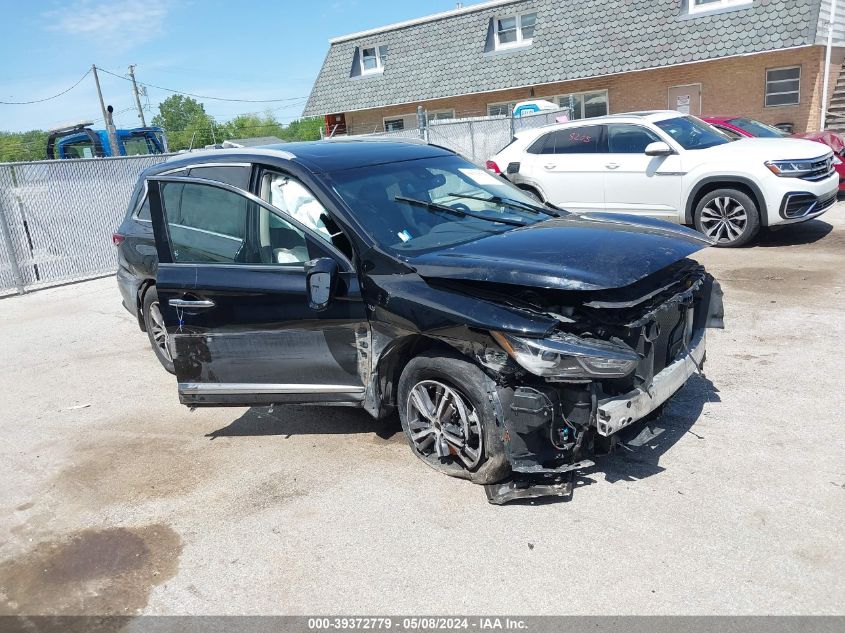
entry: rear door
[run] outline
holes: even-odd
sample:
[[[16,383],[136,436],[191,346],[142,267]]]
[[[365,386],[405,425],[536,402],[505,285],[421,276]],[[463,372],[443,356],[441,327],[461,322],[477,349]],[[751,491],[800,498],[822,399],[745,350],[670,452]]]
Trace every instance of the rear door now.
[[[191,406],[286,403],[357,403],[362,401],[369,367],[362,352],[368,343],[369,330],[357,276],[347,258],[302,224],[253,195],[228,184],[194,177],[161,176],[148,179],[150,205],[159,259],[157,289],[177,375],[180,401]],[[310,309],[306,291],[305,262],[322,257],[334,258],[339,268],[336,297],[323,312]]]
[[[554,131],[542,136],[528,148],[531,174],[541,188],[547,200],[569,211],[604,211],[604,176],[606,159],[603,125],[583,125]]]
[[[605,203],[607,211],[649,216],[679,223],[682,219],[679,214],[681,194],[681,181],[680,156],[676,154],[665,156],[648,156],[644,153],[646,146],[653,142],[665,142],[653,131],[641,125],[634,124],[613,123],[606,125],[608,152],[605,156]]]

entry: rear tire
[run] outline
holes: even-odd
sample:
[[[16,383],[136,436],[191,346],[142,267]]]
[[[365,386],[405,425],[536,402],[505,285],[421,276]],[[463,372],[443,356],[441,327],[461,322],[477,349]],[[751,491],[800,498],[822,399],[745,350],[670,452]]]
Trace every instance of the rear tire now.
[[[151,285],[144,295],[142,312],[146,331],[152,348],[156,357],[167,372],[175,374],[174,364],[167,347],[168,341],[167,331],[159,307],[159,302],[156,287]]]
[[[760,217],[756,203],[745,193],[737,189],[726,188],[715,190],[704,195],[695,207],[694,220],[696,229],[716,241],[717,247],[738,247],[746,244],[756,237],[760,229]]]
[[[403,430],[414,454],[432,468],[448,475],[469,480],[481,484],[495,483],[505,478],[511,472],[502,439],[503,429],[498,427],[490,393],[496,386],[477,366],[458,356],[443,352],[424,353],[411,360],[403,371],[398,384],[398,407]]]

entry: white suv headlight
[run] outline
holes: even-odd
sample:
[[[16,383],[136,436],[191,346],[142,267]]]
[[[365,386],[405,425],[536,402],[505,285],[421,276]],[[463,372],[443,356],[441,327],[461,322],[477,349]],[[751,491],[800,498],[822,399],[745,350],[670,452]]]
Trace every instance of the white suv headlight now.
[[[819,158],[812,160],[787,160],[765,161],[765,166],[773,173],[778,176],[785,177],[800,177],[805,176],[819,170]]]
[[[542,339],[525,338],[494,331],[490,334],[518,364],[528,371],[538,376],[561,380],[624,377],[633,371],[639,361],[639,356],[632,350],[616,344],[598,340],[589,340],[566,334],[558,334]]]

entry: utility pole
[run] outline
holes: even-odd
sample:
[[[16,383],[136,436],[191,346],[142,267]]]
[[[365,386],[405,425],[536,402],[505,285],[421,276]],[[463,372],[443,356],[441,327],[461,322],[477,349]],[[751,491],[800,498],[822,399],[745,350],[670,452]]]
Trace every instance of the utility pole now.
[[[92,69],[93,73],[103,116],[106,125],[112,156],[120,156],[119,147],[117,141],[115,129],[111,115],[111,112],[107,111],[103,98],[96,65],[92,65]]]
[[[131,79],[133,87],[133,93],[135,98],[136,104],[138,111],[138,115],[141,121],[142,127],[146,127],[146,122],[141,103],[138,89],[134,72],[135,64],[129,65],[128,69]]]

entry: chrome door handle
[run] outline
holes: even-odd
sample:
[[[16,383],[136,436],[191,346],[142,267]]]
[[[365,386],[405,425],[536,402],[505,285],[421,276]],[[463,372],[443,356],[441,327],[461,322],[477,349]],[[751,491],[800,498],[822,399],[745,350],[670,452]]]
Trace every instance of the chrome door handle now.
[[[609,169],[613,170],[618,168],[619,166],[619,164],[615,163],[608,163],[605,165],[607,169]]]
[[[170,299],[168,303],[171,307],[192,309],[203,308],[213,308],[215,305],[214,301],[210,300],[196,300],[174,299]]]
[[[547,170],[551,170],[556,168],[556,164],[547,164],[543,167]]]

